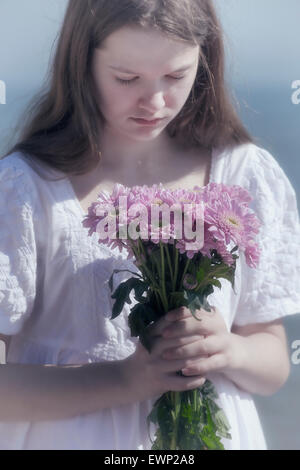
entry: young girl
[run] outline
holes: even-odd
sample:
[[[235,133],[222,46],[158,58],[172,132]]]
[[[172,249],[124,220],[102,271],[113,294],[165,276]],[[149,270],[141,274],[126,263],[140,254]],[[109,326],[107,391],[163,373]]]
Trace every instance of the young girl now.
[[[7,347],[7,363],[0,368],[0,449],[151,449],[146,420],[155,400],[164,392],[190,390],[200,386],[206,378],[212,380],[219,394],[219,403],[230,422],[232,439],[222,439],[226,449],[266,449],[266,443],[251,393],[268,396],[276,392],[287,381],[290,365],[282,317],[300,312],[300,230],[295,192],[286,175],[272,156],[253,142],[234,111],[224,84],[224,55],[221,28],[210,0],[70,0],[58,44],[49,86],[35,104],[21,138],[0,162],[1,214],[0,258],[0,331]],[[211,182],[242,186],[253,195],[252,208],[263,224],[258,239],[262,252],[258,269],[249,269],[242,256],[237,263],[235,293],[227,280],[207,299],[215,308],[212,314],[200,310],[201,330],[187,309],[174,310],[151,328],[154,347],[150,355],[131,334],[127,323],[128,308],[114,321],[110,320],[112,303],[108,281],[113,269],[135,269],[126,254],[99,244],[81,224],[89,206],[103,189],[111,190],[116,181],[127,186],[161,183],[170,188],[204,186]],[[180,369],[184,371],[183,378],[175,374]],[[120,272],[118,281],[125,279]]]

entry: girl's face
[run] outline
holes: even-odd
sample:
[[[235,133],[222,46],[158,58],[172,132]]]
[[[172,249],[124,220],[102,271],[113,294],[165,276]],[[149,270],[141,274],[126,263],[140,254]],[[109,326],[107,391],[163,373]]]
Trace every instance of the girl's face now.
[[[113,33],[107,38],[100,49],[96,49],[94,53],[92,71],[98,94],[97,98],[108,127],[118,135],[121,134],[134,140],[143,141],[150,140],[158,136],[179,113],[189,96],[196,77],[199,59],[199,46],[188,45],[176,40],[171,40],[164,35],[152,29],[144,29],[136,27],[124,27]],[[153,123],[149,121],[158,120]]]

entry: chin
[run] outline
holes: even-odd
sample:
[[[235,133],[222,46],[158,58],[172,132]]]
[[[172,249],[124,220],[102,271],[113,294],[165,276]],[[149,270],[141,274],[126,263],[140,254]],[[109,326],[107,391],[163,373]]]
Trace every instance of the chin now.
[[[141,142],[148,142],[153,140],[160,136],[163,132],[165,128],[161,129],[152,129],[154,130],[147,129],[143,129],[143,131],[139,130],[135,132],[124,132],[123,135],[124,135],[128,138],[134,141]]]

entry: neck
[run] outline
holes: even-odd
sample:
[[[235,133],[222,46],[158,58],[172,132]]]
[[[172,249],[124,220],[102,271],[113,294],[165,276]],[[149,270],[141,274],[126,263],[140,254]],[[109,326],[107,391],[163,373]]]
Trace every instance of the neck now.
[[[139,167],[143,167],[144,169],[151,168],[157,165],[161,165],[167,159],[171,158],[172,154],[175,154],[176,148],[175,144],[166,132],[161,133],[158,137],[150,141],[141,141],[133,140],[125,136],[116,136],[111,130],[107,129],[101,134],[101,165],[107,169],[112,170],[116,169],[120,170],[125,169],[130,171],[130,169],[135,170]]]

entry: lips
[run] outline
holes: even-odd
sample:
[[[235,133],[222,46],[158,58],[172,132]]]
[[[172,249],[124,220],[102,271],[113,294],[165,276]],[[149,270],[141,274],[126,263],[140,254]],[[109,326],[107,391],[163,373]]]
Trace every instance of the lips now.
[[[143,124],[149,125],[153,125],[158,123],[164,119],[162,118],[155,119],[151,120],[142,118],[130,118],[137,122]]]
[[[136,119],[142,120],[146,121],[151,122],[163,119],[161,118],[152,118],[154,119],[144,118],[139,117],[137,118],[137,117],[133,119]]]

